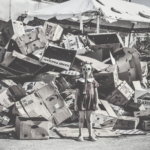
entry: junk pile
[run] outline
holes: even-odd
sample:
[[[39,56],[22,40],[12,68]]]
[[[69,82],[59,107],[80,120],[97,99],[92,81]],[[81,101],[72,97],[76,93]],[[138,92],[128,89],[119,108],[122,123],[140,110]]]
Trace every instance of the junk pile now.
[[[13,127],[18,139],[47,139],[57,136],[74,138],[78,136],[78,122],[79,116],[78,112],[74,111],[74,103],[76,95],[75,85],[80,76],[80,71],[81,63],[87,61],[92,63],[94,69],[94,77],[100,85],[98,89],[99,97],[99,109],[93,113],[93,132],[98,137],[108,137],[110,136],[117,137],[121,135],[146,134],[145,131],[150,130],[150,98],[149,81],[147,78],[149,74],[149,63],[145,61],[141,61],[138,51],[133,48],[125,48],[121,38],[117,33],[104,33],[100,34],[92,33],[84,35],[64,29],[60,25],[45,21],[44,26],[28,26],[19,21],[11,20],[1,26],[0,43],[0,127],[0,132],[8,132]],[[85,137],[88,136],[85,128],[83,131]]]

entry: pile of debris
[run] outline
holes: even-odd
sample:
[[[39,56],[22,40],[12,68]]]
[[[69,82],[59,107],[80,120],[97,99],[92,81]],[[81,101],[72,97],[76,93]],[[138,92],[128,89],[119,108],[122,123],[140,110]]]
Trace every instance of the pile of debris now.
[[[63,29],[60,25],[45,21],[47,22],[42,26],[24,26],[22,22],[13,20],[10,21],[1,25],[0,44],[0,98],[0,132],[8,130],[8,128],[14,125],[16,134],[19,139],[47,139],[51,137],[49,129],[56,132],[63,137],[78,137],[78,120],[79,116],[78,112],[74,111],[74,103],[76,95],[75,85],[80,76],[80,71],[81,63],[86,61],[91,62],[94,69],[94,77],[100,85],[98,89],[99,97],[99,109],[93,113],[93,123],[94,133],[97,137],[108,136],[119,136],[123,134],[147,134],[142,130],[150,130],[149,123],[150,125],[150,103],[149,99],[150,95],[149,86],[149,82],[147,79],[149,71],[148,64],[149,63],[140,61],[139,53],[133,48],[125,48],[120,36],[115,33],[89,34],[84,35],[70,30]],[[84,136],[87,136],[85,131]]]

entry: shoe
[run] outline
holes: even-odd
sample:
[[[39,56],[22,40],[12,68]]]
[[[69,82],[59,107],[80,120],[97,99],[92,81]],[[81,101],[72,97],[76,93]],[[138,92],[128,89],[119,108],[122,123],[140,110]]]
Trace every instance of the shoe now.
[[[84,142],[83,136],[79,136],[78,139],[78,141],[83,142]]]
[[[97,141],[97,140],[94,136],[90,136],[89,139],[91,141]]]

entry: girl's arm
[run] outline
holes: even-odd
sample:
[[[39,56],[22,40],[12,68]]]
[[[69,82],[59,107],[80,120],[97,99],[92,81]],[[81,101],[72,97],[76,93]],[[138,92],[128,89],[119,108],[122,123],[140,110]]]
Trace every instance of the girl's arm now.
[[[78,111],[77,103],[78,101],[79,93],[79,89],[76,89],[75,99],[74,106],[75,111]]]
[[[96,106],[98,106],[98,102],[99,100],[98,96],[98,92],[97,88],[94,88],[95,92],[95,98]]]

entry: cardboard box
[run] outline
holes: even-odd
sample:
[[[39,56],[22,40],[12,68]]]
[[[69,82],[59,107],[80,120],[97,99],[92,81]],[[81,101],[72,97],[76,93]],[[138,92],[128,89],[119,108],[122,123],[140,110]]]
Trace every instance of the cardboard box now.
[[[38,90],[34,93],[27,96],[22,99],[21,100],[20,102],[16,102],[15,105],[18,111],[21,115],[21,116],[28,117],[37,117],[42,116],[52,122],[51,127],[55,125],[55,124],[59,124],[70,117],[71,117],[72,113],[71,112],[67,106],[65,102],[53,84],[49,84],[45,86]]]
[[[65,101],[73,99],[74,101],[77,93],[77,90],[75,89],[66,89],[65,91],[61,93],[61,95],[65,100]]]
[[[132,97],[134,93],[133,89],[128,85],[126,81],[122,81],[124,82],[120,82],[122,83],[120,84],[119,85],[112,93],[107,96],[106,100],[111,103],[118,106],[123,106],[129,102],[129,101]]]
[[[5,107],[0,105],[0,113],[3,112],[4,112],[8,113],[9,111],[10,110]]]
[[[4,114],[0,114],[0,124],[7,126],[10,120],[10,118]]]
[[[4,68],[14,72],[17,74],[33,73],[34,73],[42,68],[44,65],[40,63],[40,62],[31,58],[21,54],[15,51],[13,51],[11,55],[6,58],[1,64],[1,66],[5,67]]]
[[[141,90],[135,90],[135,94],[134,101],[135,103],[143,105],[146,109],[149,109],[150,107],[150,92],[147,90],[142,89],[144,90],[139,89]]]
[[[99,106],[98,110],[95,111],[95,113],[93,113],[93,127],[100,128],[101,128],[101,125],[105,122],[109,120],[112,120],[116,118],[117,117],[115,113],[108,102],[104,100],[99,100],[98,105]]]
[[[20,100],[20,104],[18,103],[16,103],[16,107],[17,107],[19,112],[21,115],[22,116],[27,117],[25,116],[34,117],[43,117],[47,119],[48,120],[52,119],[51,118],[51,115],[46,107],[43,102],[40,96],[37,95],[37,93],[32,93],[34,94],[31,94],[25,97]]]
[[[145,110],[145,108],[143,104],[135,103],[134,101],[130,101],[125,108],[126,111],[130,111],[131,112],[136,111]]]
[[[43,52],[41,60],[41,62],[54,66],[60,68],[67,70],[69,70],[73,63],[75,58],[76,52],[77,51],[71,50],[67,50],[60,47],[52,46],[54,45],[49,45]]]
[[[95,51],[101,51],[102,55],[101,57],[102,59],[101,61],[106,59],[110,57],[109,52],[110,50],[112,53],[117,51],[118,49],[122,48],[124,44],[123,43],[122,39],[121,38],[118,34],[114,33],[101,33],[95,34],[97,33],[90,33],[92,34],[88,34],[87,39],[88,37],[88,43],[90,48]]]
[[[148,73],[148,62],[144,62],[140,61],[142,73],[142,77],[147,77]]]
[[[148,110],[135,111],[134,114],[135,117],[139,117],[141,119],[146,120],[150,120],[150,109],[146,109]]]
[[[64,105],[61,109],[60,106],[58,110],[53,116],[56,123],[56,125],[58,125],[67,119],[72,116],[72,112],[70,110],[67,106],[65,102],[64,101]]]
[[[9,52],[13,52],[14,50],[20,53],[21,53],[21,51],[17,43],[16,44],[16,39],[20,36],[18,34],[14,34],[9,41],[5,47],[6,51]]]
[[[109,129],[94,129],[94,132],[97,137],[118,137],[122,135],[114,131],[112,131]]]
[[[15,104],[13,103],[17,101],[18,101],[25,96],[26,96],[26,94],[24,90],[21,85],[13,85],[13,86],[6,88],[3,92],[2,90],[1,95],[0,104],[6,107],[7,108]]]
[[[75,61],[73,65],[73,69],[74,68],[78,71],[80,72],[81,64],[81,62],[91,62],[92,63],[92,67],[97,71],[99,72],[109,67],[111,65],[107,64],[106,64],[95,59],[89,57],[78,55],[76,55],[76,57]]]
[[[23,23],[19,21],[13,20],[11,20],[7,22],[4,27],[4,33],[7,41],[8,43],[9,39],[11,39],[12,36],[17,33],[18,34],[22,35],[25,34],[24,27],[23,28]]]
[[[103,129],[104,128],[105,130],[105,128],[109,128],[113,129],[114,126],[117,120],[117,118],[112,118],[114,119],[110,119],[106,121],[101,125]]]
[[[16,120],[16,133],[18,138],[22,140],[44,140],[49,139],[49,121],[44,118],[39,117],[35,118],[33,117],[29,118],[21,117],[17,117]]]
[[[121,80],[126,80],[126,82],[130,85],[132,85],[132,81],[137,81],[137,80],[141,81],[142,79],[142,73],[140,61],[139,56],[137,52],[134,48],[123,48],[123,53],[117,56],[116,57],[116,65],[118,66],[119,78]]]
[[[78,36],[68,36],[66,40],[63,40],[64,46],[65,44],[65,49],[72,50],[76,50],[77,52],[77,54],[84,54],[86,50],[85,50],[84,46],[80,41]]]
[[[7,41],[5,39],[3,34],[1,32],[0,35],[0,46],[1,46],[5,47],[7,43]]]
[[[98,113],[93,113],[92,118],[92,126],[96,128],[101,128],[101,125],[105,123],[106,121],[116,119],[114,117],[108,116]]]
[[[7,108],[8,108],[13,105],[14,105],[15,99],[14,100],[13,95],[11,95],[10,91],[8,89],[4,90],[1,94],[0,105],[2,105],[6,107]]]
[[[49,83],[54,81],[55,83],[56,78],[60,76],[58,75],[61,73],[56,72],[48,71],[50,72],[43,73],[38,75],[37,77],[32,80],[33,81],[37,82],[41,82],[41,81],[45,83]]]
[[[72,116],[66,120],[65,119],[65,124],[68,123],[69,124],[74,122],[75,123],[79,121],[79,112],[72,110],[71,109],[72,115]],[[68,104],[67,106],[69,107]]]
[[[126,116],[122,116],[118,117],[116,122],[113,128],[114,129],[125,129],[123,130],[132,129],[136,129],[136,128],[139,123],[139,118],[132,117]]]
[[[115,66],[111,66],[106,69],[105,70],[98,73],[94,73],[94,77],[99,84],[100,85],[99,88],[109,88],[111,85],[113,88],[117,87],[117,83],[119,79],[118,75],[118,71],[117,66],[113,65]]]
[[[146,88],[146,89],[142,87],[140,81],[133,81],[134,89],[135,89],[134,102],[138,104],[138,105],[142,105],[147,109],[149,109],[150,107],[150,92],[149,88]]]
[[[60,40],[63,30],[64,29],[60,26],[56,24],[52,23],[46,21],[44,24],[43,29],[45,36],[48,40],[52,41],[56,41]]]
[[[104,128],[113,127],[113,129],[116,129],[114,130],[119,129],[125,130],[132,129],[136,129],[136,128],[139,123],[139,118],[132,117],[126,116],[119,116],[119,117],[109,120],[103,123],[102,126]]]
[[[6,21],[1,18],[0,19],[0,32],[1,32],[5,25]]]
[[[15,102],[15,106],[13,112],[13,113],[18,115],[24,117],[28,118],[29,116],[26,111],[22,104],[22,102],[21,104],[19,100],[18,102]]]
[[[66,89],[71,87],[71,85],[67,82],[63,76],[62,76],[58,78],[57,77],[56,84],[60,92],[62,92],[66,90]]]
[[[4,59],[3,60],[7,58],[7,57],[11,55],[11,52],[7,52],[6,50],[4,57]]]
[[[16,101],[22,100],[20,99],[26,96],[26,91],[23,89],[21,84],[17,84],[19,85],[14,85],[10,87],[9,88],[10,93],[11,93],[15,100]]]
[[[76,82],[80,77],[80,75],[71,75],[73,76],[69,75],[67,75],[65,76],[67,81],[70,85],[71,88],[74,88],[76,84]],[[73,72],[74,72],[74,71],[73,70]],[[76,71],[75,70],[75,72],[76,72]]]
[[[41,81],[42,82],[25,82],[23,85],[23,89],[28,93],[32,93],[37,90],[41,88],[46,85],[45,83]]]
[[[1,85],[2,86],[7,88],[13,86],[14,85],[18,85],[13,81],[8,79],[4,79],[0,81],[1,83],[0,82]],[[1,90],[3,89],[1,86]]]
[[[3,60],[5,55],[5,51],[4,47],[1,47],[0,45],[0,64]]]
[[[36,92],[35,94],[39,96],[43,101],[46,106],[46,107],[50,113],[53,117],[53,118],[55,121],[57,125],[64,121],[65,120],[72,116],[72,114],[68,107],[67,106],[66,102],[63,99],[56,88],[53,84],[49,83],[49,84],[45,86]]]
[[[43,30],[40,28],[36,28],[35,30],[29,33],[23,34],[25,35],[20,36],[15,40],[22,54],[26,55],[31,53],[37,50],[44,48],[47,42],[47,40],[44,35]]]
[[[42,29],[44,27],[40,26],[31,26],[25,25],[27,26],[24,26],[25,33],[28,33],[35,30],[37,28],[41,28]]]
[[[150,121],[148,120],[144,120],[142,123],[142,128],[147,131],[149,131],[150,129]]]
[[[102,50],[97,50],[99,51],[90,52],[86,52],[84,55],[88,57],[93,58],[97,60],[102,62],[103,60],[102,56],[103,58],[103,54]]]
[[[1,96],[0,103],[2,105],[6,107],[7,108],[13,105],[15,100],[11,94],[9,90],[9,86],[10,87],[15,85],[16,87],[16,83],[15,83],[11,80],[1,80],[0,83],[1,88],[0,91]]]

